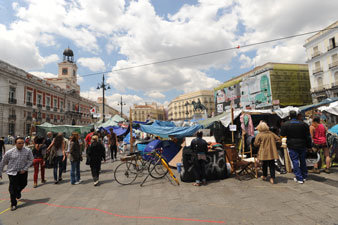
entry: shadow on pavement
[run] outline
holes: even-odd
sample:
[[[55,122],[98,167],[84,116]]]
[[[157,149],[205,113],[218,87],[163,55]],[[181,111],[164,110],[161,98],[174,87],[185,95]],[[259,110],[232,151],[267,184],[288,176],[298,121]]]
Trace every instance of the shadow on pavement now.
[[[33,200],[27,199],[20,199],[19,201],[23,203],[23,204],[18,205],[18,208],[26,207],[37,204],[46,203],[51,199],[49,198],[44,198],[42,199],[37,199]]]

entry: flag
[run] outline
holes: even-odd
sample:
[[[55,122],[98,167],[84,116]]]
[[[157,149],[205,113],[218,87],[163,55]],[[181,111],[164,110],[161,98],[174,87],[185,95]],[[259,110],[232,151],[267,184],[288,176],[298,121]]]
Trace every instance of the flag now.
[[[96,112],[96,108],[94,106],[91,110],[90,108],[90,113],[93,114],[97,113]]]

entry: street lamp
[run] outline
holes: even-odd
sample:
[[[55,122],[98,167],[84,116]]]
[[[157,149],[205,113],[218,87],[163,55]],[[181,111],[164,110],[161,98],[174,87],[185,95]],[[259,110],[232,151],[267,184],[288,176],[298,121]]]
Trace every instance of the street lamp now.
[[[123,117],[123,105],[126,105],[126,103],[122,101],[122,96],[121,94],[121,98],[120,103],[119,101],[117,105],[120,105],[121,107],[121,113],[120,111],[121,114],[122,119]]]
[[[102,93],[103,97],[102,104],[103,108],[102,112],[103,114],[103,118],[102,122],[105,122],[105,90],[111,89],[110,88],[110,86],[109,85],[105,83],[105,78],[103,73],[102,79],[102,83],[99,83],[97,87],[98,91],[101,87],[102,89]]]

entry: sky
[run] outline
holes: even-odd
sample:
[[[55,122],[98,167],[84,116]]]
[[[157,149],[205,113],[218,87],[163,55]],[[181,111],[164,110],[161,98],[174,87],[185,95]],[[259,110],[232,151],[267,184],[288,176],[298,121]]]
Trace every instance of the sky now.
[[[306,63],[304,43],[310,35],[244,48],[156,64],[151,63],[264,41],[322,29],[338,20],[337,12],[338,6],[336,0],[179,0],[142,0],[136,1],[118,0],[0,0],[0,59],[42,78],[57,76],[57,63],[61,62],[64,49],[68,47],[73,50],[78,68],[78,82],[81,87],[81,96],[95,100],[102,95],[102,90],[96,89],[98,83],[102,81],[103,72],[111,89],[106,91],[106,98],[110,106],[119,109],[118,102],[122,96],[127,109],[134,104],[143,104],[148,101],[166,105],[177,96],[193,91],[211,89],[228,80],[267,62],[294,63]],[[151,65],[128,69],[124,69],[144,64]]]

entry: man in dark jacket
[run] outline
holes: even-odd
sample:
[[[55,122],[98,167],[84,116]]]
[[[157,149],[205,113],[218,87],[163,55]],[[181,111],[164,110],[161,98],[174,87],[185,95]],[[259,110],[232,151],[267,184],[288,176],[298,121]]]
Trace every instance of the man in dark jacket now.
[[[191,148],[193,152],[195,155],[194,166],[194,170],[196,181],[197,182],[192,185],[196,186],[201,186],[201,179],[203,184],[206,184],[205,161],[206,163],[206,154],[208,151],[207,143],[203,138],[202,140],[203,135],[203,131],[199,131],[198,133],[197,131],[197,138],[193,139],[191,143]]]
[[[305,160],[307,148],[311,142],[309,130],[309,126],[304,122],[297,119],[297,113],[294,111],[290,111],[290,116],[291,120],[284,123],[281,128],[281,136],[287,136],[287,146],[289,151],[290,157],[292,161],[294,174],[295,174],[296,178],[294,178],[298,183],[303,184],[307,177],[307,173],[308,173]]]

